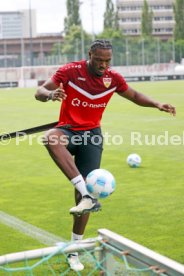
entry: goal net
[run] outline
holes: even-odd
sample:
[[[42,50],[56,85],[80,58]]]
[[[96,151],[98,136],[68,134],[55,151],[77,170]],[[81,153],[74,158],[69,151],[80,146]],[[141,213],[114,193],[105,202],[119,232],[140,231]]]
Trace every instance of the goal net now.
[[[0,256],[0,275],[15,275],[19,276],[26,275],[34,275],[38,276],[49,275],[100,275],[108,276],[119,275],[123,276],[126,275],[131,276],[140,275],[180,276],[184,275],[184,265],[180,264],[145,247],[106,229],[98,229],[98,237],[81,241],[73,242],[61,243],[56,246],[8,254],[6,255]],[[85,269],[81,272],[72,272],[66,261],[67,255],[73,252],[79,252],[81,262],[85,265]]]

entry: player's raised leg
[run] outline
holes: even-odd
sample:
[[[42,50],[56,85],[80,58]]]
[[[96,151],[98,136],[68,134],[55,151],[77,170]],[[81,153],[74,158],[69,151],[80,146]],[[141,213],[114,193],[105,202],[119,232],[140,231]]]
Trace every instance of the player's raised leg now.
[[[80,132],[83,143],[77,149],[77,151],[75,155],[75,163],[80,172],[83,176],[84,178],[92,171],[100,167],[101,157],[103,149],[102,147],[103,143],[103,139],[100,128],[97,128],[92,130]],[[90,212],[95,212],[101,210],[101,205],[94,196],[90,193],[90,195],[91,199],[90,199],[86,196],[82,197],[82,198],[78,204],[74,207],[70,209],[70,213],[75,214],[79,214],[77,215],[84,214]],[[89,137],[86,139],[85,141],[85,137]],[[80,192],[78,188],[77,190]]]
[[[60,169],[71,182],[74,186],[80,193],[82,197],[82,198],[78,205],[70,209],[70,213],[76,215],[80,215],[89,212],[94,211],[98,211],[100,208],[100,206],[96,199],[92,198],[87,191],[85,182],[76,165],[71,154],[67,148],[68,142],[67,137],[65,133],[59,129],[50,129],[45,135],[44,143],[50,155],[54,161]]]

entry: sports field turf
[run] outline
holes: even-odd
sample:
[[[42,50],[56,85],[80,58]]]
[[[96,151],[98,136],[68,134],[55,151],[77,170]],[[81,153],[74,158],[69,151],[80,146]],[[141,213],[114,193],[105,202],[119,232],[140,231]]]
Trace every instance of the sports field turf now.
[[[102,212],[92,214],[86,231],[85,238],[97,236],[97,229],[106,228],[184,264],[184,156],[183,152],[184,144],[184,111],[183,107],[184,99],[184,81],[171,81],[169,82],[158,82],[130,83],[132,87],[160,101],[170,103],[176,106],[178,115],[174,118],[168,114],[153,109],[139,107],[118,96],[114,95],[103,117],[102,126],[103,132],[110,135],[104,150],[101,167],[109,170],[114,174],[117,184],[116,190],[112,196],[101,201],[103,208]],[[44,147],[37,141],[39,134],[32,139],[28,138],[17,146],[15,139],[5,146],[0,145],[1,160],[0,165],[0,210],[61,237],[69,240],[71,235],[72,219],[68,211],[73,205],[73,187],[54,164]],[[0,89],[0,100],[1,106],[0,111],[1,123],[0,132],[9,132],[39,125],[57,120],[59,112],[59,103],[48,102],[44,103],[39,102],[34,99],[34,89]],[[39,242],[0,223],[0,254],[36,248],[44,246]],[[137,169],[130,169],[126,163],[127,155],[134,152],[139,153],[142,158],[142,166]],[[139,142],[132,139],[135,132],[140,132]],[[123,143],[116,145],[112,143],[119,143],[119,137],[123,138]],[[151,146],[151,138],[156,139]],[[144,140],[147,134],[149,141]],[[174,139],[175,145],[171,145]]]

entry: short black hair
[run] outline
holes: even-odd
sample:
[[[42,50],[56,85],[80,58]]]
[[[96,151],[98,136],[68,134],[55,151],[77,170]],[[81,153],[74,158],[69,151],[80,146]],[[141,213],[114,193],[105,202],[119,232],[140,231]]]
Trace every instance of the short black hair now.
[[[110,41],[108,40],[103,39],[99,39],[94,41],[93,41],[90,47],[91,52],[92,51],[94,51],[98,48],[103,49],[112,49],[112,45]]]

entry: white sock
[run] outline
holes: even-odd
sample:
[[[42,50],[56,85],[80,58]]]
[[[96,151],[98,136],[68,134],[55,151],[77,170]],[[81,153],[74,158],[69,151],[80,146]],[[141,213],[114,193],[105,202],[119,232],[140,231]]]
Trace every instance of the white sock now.
[[[85,182],[82,176],[83,175],[79,175],[75,177],[76,178],[71,179],[71,181],[75,188],[81,193],[82,197],[86,195],[90,195],[89,194],[87,190]]]
[[[73,241],[82,240],[83,236],[84,235],[79,235],[72,232],[71,235],[71,241]],[[77,256],[78,256],[78,252],[72,252],[74,253],[70,253]]]
[[[71,235],[71,241],[82,240],[83,239],[83,235],[79,235],[72,232]]]

